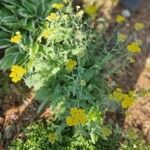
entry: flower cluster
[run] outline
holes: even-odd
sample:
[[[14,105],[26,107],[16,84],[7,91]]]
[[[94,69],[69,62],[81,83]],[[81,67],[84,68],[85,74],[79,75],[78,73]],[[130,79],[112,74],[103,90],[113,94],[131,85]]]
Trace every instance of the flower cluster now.
[[[108,138],[106,137],[108,137],[112,134],[112,130],[106,127],[102,127],[101,132],[103,138],[106,139]]]
[[[124,93],[123,93],[122,89],[118,88],[114,91],[113,90],[112,97],[112,98],[120,102],[123,108],[126,109],[130,107],[130,105],[131,107],[134,102],[135,100],[135,95],[133,91],[129,91],[129,93],[128,94]]]
[[[57,139],[57,137],[56,133],[50,133],[48,137],[49,140],[53,145]]]
[[[66,70],[69,72],[73,71],[73,70],[77,64],[77,62],[71,59],[70,58],[66,64]]]
[[[10,38],[12,39],[10,41],[13,43],[19,44],[21,42],[22,36],[19,31],[15,33],[17,34],[16,35]]]
[[[141,52],[141,49],[139,45],[139,42],[134,42],[130,44],[127,46],[128,51],[132,53],[137,53]]]
[[[137,30],[138,31],[143,29],[144,28],[144,24],[142,23],[136,23],[134,26],[135,30]]]
[[[126,40],[127,36],[124,34],[118,34],[118,38],[117,36],[118,42],[124,42]]]
[[[49,21],[57,20],[61,17],[55,13],[51,13],[49,16],[48,15],[46,19]]]
[[[116,22],[119,23],[123,23],[125,21],[125,17],[121,15],[118,15],[116,18]]]
[[[97,8],[95,5],[87,5],[89,6],[85,6],[85,8],[84,8],[86,13],[91,16],[95,16],[98,9]]]
[[[71,116],[69,116],[66,118],[66,122],[68,126],[73,126],[81,124],[85,124],[87,122],[87,118],[85,112],[85,111],[86,110],[82,109],[76,107],[72,107],[74,108],[71,108],[70,112]]]
[[[22,67],[17,65],[13,65],[15,66],[12,66],[11,73],[10,72],[10,77],[11,77],[13,82],[16,83],[21,80],[23,76],[26,72],[26,70]]]
[[[54,3],[53,5],[52,3],[52,8],[58,9],[59,10],[63,8],[64,6],[64,4],[60,3]]]

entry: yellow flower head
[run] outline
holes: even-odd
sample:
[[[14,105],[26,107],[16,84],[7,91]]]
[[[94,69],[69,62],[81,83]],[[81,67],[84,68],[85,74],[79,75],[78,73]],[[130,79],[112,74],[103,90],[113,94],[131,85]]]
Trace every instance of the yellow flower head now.
[[[46,39],[50,36],[51,32],[50,30],[44,30],[42,33],[42,37],[44,37]]]
[[[119,34],[118,37],[118,42],[124,42],[126,40],[127,36],[124,34]]]
[[[68,126],[73,126],[81,124],[85,124],[87,122],[87,118],[85,112],[85,111],[86,110],[82,109],[76,107],[72,107],[74,108],[71,108],[70,112],[71,116],[69,116],[66,118],[66,122]]]
[[[74,120],[71,116],[68,116],[66,119],[66,124],[69,126],[74,126],[75,125]]]
[[[113,92],[112,97],[121,103],[122,107],[125,109],[130,108],[128,107],[132,106],[133,102],[134,104],[135,99],[135,95],[134,91],[129,91],[128,94],[123,93],[123,91],[119,88],[118,88]]]
[[[64,6],[64,4],[60,3],[54,3],[53,5],[52,3],[52,8],[58,9],[59,10],[63,8]]]
[[[121,103],[122,107],[122,108],[126,109],[133,105],[134,101],[132,98],[133,97],[128,96],[130,95],[124,94],[124,98]]]
[[[130,44],[127,46],[128,51],[132,53],[137,53],[141,52],[141,48],[140,48],[138,43],[136,42],[134,42]]]
[[[82,18],[83,16],[84,12],[85,11],[81,10],[76,14],[77,17]]]
[[[135,63],[135,59],[134,58],[130,58],[129,61],[131,64]]]
[[[48,137],[50,142],[53,144],[54,144],[57,139],[57,137],[56,133],[50,133]]]
[[[52,34],[56,31],[55,30],[54,28],[47,28],[49,29],[44,29],[42,33],[42,37],[44,37],[46,39]]]
[[[86,86],[86,81],[84,80],[80,80],[80,85],[82,86]]]
[[[121,101],[122,100],[124,96],[122,90],[119,88],[118,88],[114,91],[113,92],[112,97],[118,101]]]
[[[23,76],[26,72],[26,70],[20,66],[16,65],[14,65],[11,70],[10,77],[11,77],[13,82],[16,83],[21,80]]]
[[[72,0],[63,0],[64,3],[68,3]]]
[[[95,16],[98,9],[97,8],[95,5],[87,5],[89,6],[85,6],[85,8],[84,8],[86,13],[91,16]]]
[[[138,31],[143,29],[144,28],[144,24],[142,23],[135,23],[134,27],[136,31],[137,30]]]
[[[16,43],[17,44],[21,42],[22,36],[19,31],[15,33],[17,34],[16,35],[10,38],[12,39],[10,40],[12,43]]]
[[[61,17],[55,13],[51,13],[46,19],[49,21],[57,20]]]
[[[119,0],[110,0],[113,2],[111,3],[115,5],[118,4]]]
[[[73,70],[77,64],[77,62],[71,59],[70,58],[66,64],[66,70],[70,72],[73,71]]]
[[[139,39],[135,41],[139,46],[142,46],[143,44],[142,40]]]
[[[121,15],[118,15],[116,18],[116,22],[119,23],[123,23],[125,21],[125,17]]]
[[[105,139],[111,135],[112,134],[112,130],[106,127],[103,127],[101,130],[102,137]]]

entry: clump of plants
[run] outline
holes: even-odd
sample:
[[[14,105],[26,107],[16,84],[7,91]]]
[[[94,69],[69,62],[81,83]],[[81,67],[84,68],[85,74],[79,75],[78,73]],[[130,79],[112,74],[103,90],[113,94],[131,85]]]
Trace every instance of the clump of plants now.
[[[22,137],[20,137],[14,140],[10,145],[8,149],[11,150],[18,150],[22,149],[27,150],[33,149],[32,150],[40,149],[38,150],[49,150],[47,149],[56,150],[60,150],[58,149],[65,150],[74,150],[78,149],[93,150],[97,149],[98,150],[105,150],[110,149],[115,150],[119,145],[120,132],[115,132],[108,138],[104,140],[102,137],[99,138],[93,135],[93,136],[92,140],[89,135],[84,132],[89,129],[85,128],[84,129],[85,131],[80,132],[80,130],[78,130],[75,134],[72,128],[64,128],[62,132],[63,134],[60,141],[54,131],[56,127],[57,129],[57,125],[50,122],[46,122],[44,123],[40,121],[36,123],[32,124],[23,130]],[[113,131],[117,131],[116,129]]]
[[[138,133],[136,131],[134,128],[130,128],[125,132],[124,133],[124,141],[121,143],[120,150],[138,150],[136,149],[141,150],[145,149],[143,150],[149,150],[150,148],[150,144],[146,143],[146,142],[142,136]]]
[[[112,92],[111,85],[108,87],[107,79],[112,75],[116,73],[125,67],[131,62],[133,62],[133,56],[137,53],[141,52],[141,41],[135,40],[132,35],[129,37],[121,32],[121,28],[126,20],[123,16],[119,15],[116,18],[116,27],[110,37],[105,35],[105,21],[101,18],[98,29],[92,24],[96,16],[97,8],[91,4],[83,9],[79,6],[73,9],[71,0],[64,0],[57,3],[52,3],[47,9],[45,18],[39,19],[34,31],[24,32],[19,28],[15,28],[15,30],[10,37],[9,42],[10,46],[5,51],[5,55],[0,62],[1,69],[5,70],[10,69],[9,77],[14,84],[18,84],[22,81],[35,92],[37,100],[50,105],[55,115],[52,121],[57,122],[57,126],[51,135],[52,144],[56,142],[55,137],[60,142],[65,128],[73,130],[73,134],[80,133],[80,134],[85,133],[94,144],[100,136],[101,137],[106,140],[112,133],[111,125],[105,125],[102,118],[103,118],[106,107],[110,104],[112,100],[118,100],[125,110],[132,105],[134,100],[133,96],[120,90],[110,96],[111,90]],[[135,30],[141,30],[143,26],[142,22],[135,24]],[[33,19],[34,25],[37,21]],[[11,5],[16,6],[16,2]]]

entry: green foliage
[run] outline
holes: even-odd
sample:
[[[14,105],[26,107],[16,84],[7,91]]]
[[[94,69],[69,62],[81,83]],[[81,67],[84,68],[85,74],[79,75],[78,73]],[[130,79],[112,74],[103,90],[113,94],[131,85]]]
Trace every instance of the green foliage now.
[[[3,7],[0,13],[2,14],[0,23],[0,27],[2,30],[2,42],[6,43],[1,47],[6,48],[4,57],[0,61],[0,68],[4,70],[10,69],[14,64],[21,66],[26,69],[27,73],[23,79],[25,84],[30,88],[33,88],[36,94],[36,98],[42,102],[47,102],[51,105],[52,109],[55,114],[56,128],[56,132],[61,136],[59,141],[64,137],[63,132],[65,128],[70,134],[66,137],[69,143],[76,148],[76,146],[80,145],[78,149],[83,149],[83,147],[90,147],[91,140],[95,146],[100,136],[106,141],[112,133],[111,128],[105,127],[101,118],[107,105],[109,102],[109,89],[107,82],[107,78],[119,71],[127,65],[132,54],[128,52],[126,48],[128,41],[121,43],[116,39],[119,24],[113,33],[108,39],[105,34],[105,21],[102,21],[98,24],[102,27],[97,31],[92,24],[92,20],[83,16],[83,10],[73,10],[71,2],[66,4],[63,2],[64,7],[61,9],[52,8],[52,5],[49,5],[51,1],[47,0],[34,0],[30,1],[22,0],[18,2],[17,0],[2,0],[0,3]],[[51,145],[47,140],[47,127],[40,130],[35,125],[36,129],[28,135],[28,140],[25,141],[27,146],[23,149],[29,149],[29,145],[34,147],[30,149],[47,149],[47,146]],[[75,127],[73,135],[70,135],[72,128],[66,125],[66,119],[69,114],[69,110],[73,107],[75,107],[84,109],[87,116],[90,115],[85,126]],[[9,43],[10,39],[17,30],[21,33],[21,42]],[[22,146],[22,141],[18,140],[16,144]],[[55,145],[55,149],[60,147],[59,143]],[[76,140],[76,133],[78,138],[81,140]],[[40,141],[36,138],[40,136]],[[27,129],[27,135],[29,132]],[[91,145],[91,150],[93,149]]]
[[[21,139],[22,138],[18,138],[13,141],[9,147],[8,150],[21,150],[19,149],[28,150],[61,150],[59,149],[64,150],[109,150],[110,148],[113,150],[117,149],[119,141],[119,134],[117,134],[117,132],[109,138],[106,140],[99,138],[94,137],[97,139],[95,143],[92,140],[88,134],[86,134],[87,129],[85,127],[84,132],[82,132],[76,131],[70,128],[64,128],[62,132],[62,136],[60,137],[59,135],[57,141],[53,144],[51,144],[48,138],[49,134],[54,131],[55,131],[56,125],[57,124],[37,122],[39,123],[36,123],[32,124],[22,131],[24,131],[23,133],[25,137]]]
[[[140,134],[135,131],[135,130],[131,128],[130,130],[129,128],[127,133],[125,133],[124,138],[124,140],[122,144],[121,142],[121,146],[120,150],[149,150],[150,148],[150,144],[146,143],[146,142]]]
[[[0,62],[1,69],[6,70],[10,68],[13,64],[19,64],[24,62],[26,58],[25,53],[21,48],[16,45],[15,46],[10,43],[10,39],[13,34],[18,31],[22,32],[26,38],[24,38],[24,44],[29,45],[30,45],[31,41],[29,40],[34,40],[36,33],[42,25],[42,22],[48,14],[49,10],[49,6],[51,2],[50,0],[30,0],[32,1],[23,0],[17,1],[19,0],[1,0],[0,3],[0,50],[6,49],[5,51],[5,55],[4,57]]]

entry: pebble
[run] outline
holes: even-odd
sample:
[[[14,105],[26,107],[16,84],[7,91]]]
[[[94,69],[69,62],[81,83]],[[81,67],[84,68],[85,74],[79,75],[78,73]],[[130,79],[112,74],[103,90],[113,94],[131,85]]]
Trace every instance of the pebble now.
[[[131,17],[131,13],[128,9],[124,9],[123,11],[122,9],[122,15],[127,18],[130,18]]]

